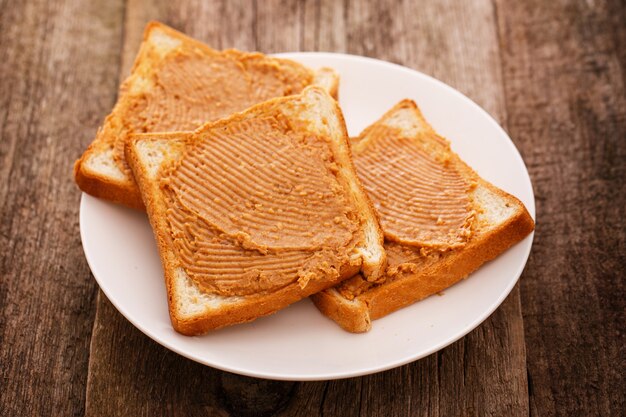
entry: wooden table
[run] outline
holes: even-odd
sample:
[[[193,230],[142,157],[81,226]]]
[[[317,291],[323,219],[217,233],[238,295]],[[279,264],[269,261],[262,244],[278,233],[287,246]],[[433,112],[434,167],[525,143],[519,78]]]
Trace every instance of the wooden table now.
[[[2,2],[0,21],[0,415],[91,416],[228,415],[420,416],[623,415],[625,398],[626,326],[624,283],[626,260],[626,8],[623,1],[460,0],[430,1],[292,1],[41,0]],[[296,383],[254,379],[226,373],[194,363],[157,345],[125,320],[99,290],[84,258],[79,235],[78,214],[80,193],[72,182],[71,168],[116,100],[118,83],[128,73],[146,21],[158,19],[216,47],[266,51],[337,51],[383,59],[423,71],[459,89],[490,112],[510,134],[528,166],[536,195],[538,228],[527,268],[510,296],[486,322],[463,339],[436,354],[396,369],[364,377],[336,381]]]

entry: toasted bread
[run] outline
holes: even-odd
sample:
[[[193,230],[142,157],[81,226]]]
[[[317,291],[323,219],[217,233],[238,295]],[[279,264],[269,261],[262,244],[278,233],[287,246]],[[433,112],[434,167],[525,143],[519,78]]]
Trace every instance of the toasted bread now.
[[[394,107],[352,142],[353,157],[358,174],[378,213],[385,237],[385,247],[389,261],[386,279],[380,283],[368,282],[358,275],[332,288],[313,295],[312,299],[320,311],[350,332],[365,332],[371,328],[371,321],[448,288],[531,233],[535,223],[524,206],[519,200],[481,178],[452,151],[448,142],[439,136],[425,120],[414,102],[405,99]]]
[[[126,144],[126,155],[140,189],[156,239],[165,274],[171,322],[177,331],[187,335],[196,335],[228,325],[250,321],[272,313],[296,301],[336,284],[360,271],[365,278],[374,281],[384,273],[386,262],[382,234],[373,208],[357,178],[351,158],[344,120],[337,103],[321,87],[308,87],[300,95],[270,100],[224,119],[206,124],[192,133],[160,133],[133,135]]]
[[[217,51],[161,23],[151,22],[146,27],[143,40],[130,75],[121,86],[117,103],[98,131],[93,142],[74,166],[75,180],[81,190],[89,194],[131,207],[140,209],[144,208],[139,192],[123,154],[124,143],[129,134],[170,131],[190,131],[209,121],[215,120],[271,98],[300,93],[304,87],[313,84],[321,85],[336,97],[338,86],[338,76],[332,69],[324,68],[315,72],[293,61],[265,56],[259,53],[249,53],[233,50]]]

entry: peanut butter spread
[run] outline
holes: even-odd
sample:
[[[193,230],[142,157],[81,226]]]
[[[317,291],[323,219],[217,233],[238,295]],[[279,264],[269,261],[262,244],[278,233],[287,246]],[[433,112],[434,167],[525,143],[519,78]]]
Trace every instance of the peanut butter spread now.
[[[431,131],[424,131],[415,136],[405,137],[401,130],[378,123],[367,130],[365,135],[352,140],[353,157],[358,175],[378,212],[385,237],[385,248],[388,262],[387,283],[406,274],[412,274],[438,262],[447,251],[464,246],[471,236],[475,218],[471,195],[471,191],[475,186],[473,179],[460,172],[461,167],[451,155],[448,143]],[[336,288],[346,298],[351,300],[379,284],[369,282],[359,274],[340,283]]]
[[[446,256],[446,252],[442,251],[422,248],[418,250],[409,246],[393,242],[385,241],[385,250],[387,254],[388,264],[386,282],[390,282],[400,278],[406,275],[412,275],[426,269],[431,266],[436,265],[442,258]],[[379,284],[367,281],[361,274],[357,274],[349,279],[342,282],[335,287],[345,298],[351,300],[363,293],[381,284]]]
[[[313,72],[299,64],[267,57],[258,53],[246,53],[234,50],[218,52],[183,44],[159,60],[155,59],[156,65],[147,74],[143,74],[145,85],[139,93],[133,92],[128,95],[129,100],[124,115],[127,133],[163,132],[193,130],[202,124],[244,110],[254,104],[273,98],[298,93],[313,81]],[[115,145],[115,158],[118,165],[125,173],[130,174],[123,152],[124,139],[120,138]]]
[[[353,144],[353,155],[358,175],[377,209],[386,240],[420,248],[431,248],[442,250],[463,246],[470,236],[473,213],[470,194],[473,184],[462,175],[450,157],[450,153],[447,143],[442,139],[429,132],[424,132],[414,137],[404,137],[399,129],[379,124],[370,129],[364,139],[357,139]]]
[[[206,292],[227,295],[242,295],[276,291],[296,281],[304,287],[310,279],[337,277],[342,266],[359,259],[353,256],[355,247],[364,238],[358,223],[357,210],[346,194],[345,184],[341,184],[327,139],[295,130],[282,115],[275,111],[265,116],[234,122],[199,133],[187,145],[184,157],[162,171],[160,183],[168,201],[167,218],[170,236],[182,266],[191,278]]]

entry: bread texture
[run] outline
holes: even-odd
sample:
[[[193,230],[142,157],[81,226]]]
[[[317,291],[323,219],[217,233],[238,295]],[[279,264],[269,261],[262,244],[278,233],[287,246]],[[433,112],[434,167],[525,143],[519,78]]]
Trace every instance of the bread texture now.
[[[320,87],[308,87],[300,95],[270,100],[215,122],[208,123],[193,132],[159,133],[133,135],[126,143],[126,156],[139,186],[154,233],[164,270],[171,321],[175,330],[186,335],[197,335],[229,325],[246,322],[271,314],[301,299],[334,285],[360,272],[365,278],[374,281],[384,274],[386,263],[382,233],[373,208],[357,177],[352,163],[344,120],[336,101]],[[305,279],[291,282],[274,291],[263,291],[231,295],[217,292],[206,291],[184,266],[183,254],[173,242],[172,225],[168,216],[174,210],[166,191],[173,180],[167,174],[176,167],[180,172],[182,164],[197,152],[193,146],[201,142],[213,146],[212,138],[221,138],[236,126],[268,119],[269,115],[278,117],[305,138],[322,138],[332,156],[334,174],[342,187],[340,192],[355,210],[354,224],[358,225],[358,242],[343,262]],[[260,171],[253,166],[239,171],[240,162],[223,167],[219,164],[212,164],[207,160],[202,169],[213,170],[215,178],[230,175],[241,176]],[[227,228],[219,232],[248,237],[235,243],[250,252],[250,241],[254,240],[253,232],[242,226],[232,234]],[[219,197],[227,201],[234,192],[224,181]],[[237,189],[256,186],[242,179]],[[229,156],[216,151],[212,151],[221,160]],[[288,236],[290,229],[286,227],[282,233]],[[200,247],[205,243],[193,241]],[[214,149],[221,149],[217,142]],[[285,171],[277,169],[278,175]]]
[[[216,120],[231,113],[244,110],[251,105],[271,98],[299,93],[305,87],[313,84],[323,86],[332,95],[336,97],[338,88],[338,76],[332,69],[323,68],[315,72],[293,61],[265,56],[259,53],[250,53],[233,50],[217,51],[159,22],[151,22],[146,26],[142,43],[130,75],[120,87],[117,103],[98,131],[94,140],[74,166],[75,181],[81,190],[94,196],[137,209],[144,209],[144,205],[123,153],[124,144],[129,135],[137,133],[180,131],[190,131],[209,121]],[[197,97],[186,97],[184,88],[166,88],[168,80],[180,83],[180,87],[188,87],[192,93],[198,93]],[[233,100],[241,100],[245,89],[252,91],[252,99],[248,96],[238,107]],[[163,105],[176,101],[168,107]],[[189,80],[195,80],[194,86]]]
[[[434,245],[427,247],[398,242],[397,236],[390,240],[391,234],[385,223],[385,214],[377,207],[385,237],[385,246],[389,260],[386,280],[379,283],[366,282],[359,274],[337,286],[320,292],[311,297],[320,311],[349,332],[365,332],[371,329],[372,321],[443,290],[465,278],[487,261],[492,260],[532,232],[535,223],[521,201],[481,178],[451,150],[447,141],[437,135],[424,118],[414,102],[406,100],[399,103],[351,142],[353,151],[370,146],[369,142],[376,131],[387,128],[396,129],[404,140],[411,140],[425,153],[433,155],[451,165],[471,184],[470,198],[474,208],[471,218],[472,224],[462,242],[444,248]],[[404,251],[404,261],[394,259],[392,251]],[[362,179],[367,174],[360,169],[357,162],[357,173]],[[376,199],[370,194],[376,207]],[[382,194],[386,190],[376,190]],[[369,185],[364,181],[366,190]]]

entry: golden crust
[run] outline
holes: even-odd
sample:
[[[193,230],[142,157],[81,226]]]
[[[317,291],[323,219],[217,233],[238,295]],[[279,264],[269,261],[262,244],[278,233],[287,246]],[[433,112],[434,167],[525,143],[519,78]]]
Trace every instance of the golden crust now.
[[[357,333],[368,332],[371,328],[371,322],[370,311],[367,305],[362,301],[357,299],[352,301],[346,299],[333,288],[314,294],[310,297],[316,306],[322,313],[336,322],[344,329],[350,332]]]
[[[248,296],[239,302],[225,305],[213,313],[194,317],[190,319],[180,319],[176,312],[172,310],[172,288],[173,282],[172,271],[168,270],[166,274],[166,284],[168,291],[168,300],[172,325],[179,333],[191,336],[203,334],[207,332],[231,325],[249,322],[261,317],[273,314],[293,303],[335,285],[358,272],[358,267],[347,266],[340,272],[340,276],[332,280],[310,282],[303,290],[296,282],[278,291],[266,295]]]
[[[335,76],[333,79],[333,83],[332,83],[328,92],[334,99],[338,101],[339,99],[339,78],[337,74],[335,72]]]
[[[350,183],[355,186],[354,197],[359,208],[358,213],[363,223],[368,225],[371,229],[371,233],[375,236],[377,241],[373,243],[382,247],[384,242],[384,235],[379,222],[378,215],[361,182],[357,175],[350,148],[349,138],[344,117],[340,107],[337,101],[333,101],[334,112],[339,116],[342,133],[342,138],[341,143],[331,143],[335,148],[335,153],[338,160],[345,169],[343,171],[348,178]],[[368,262],[364,257],[364,263],[362,267],[363,272],[369,281],[380,281],[384,276],[387,265],[387,260],[386,253],[383,249],[380,254],[381,258],[379,262]]]
[[[318,69],[315,73],[315,78],[313,83],[324,87],[329,94],[336,100],[339,101],[339,76],[335,70],[331,68],[327,67],[323,67]]]
[[[115,181],[114,179],[100,175],[92,171],[82,168],[86,154],[74,163],[74,178],[76,183],[81,190],[90,195],[132,208],[143,211],[145,211],[145,207],[135,183],[127,181]]]

